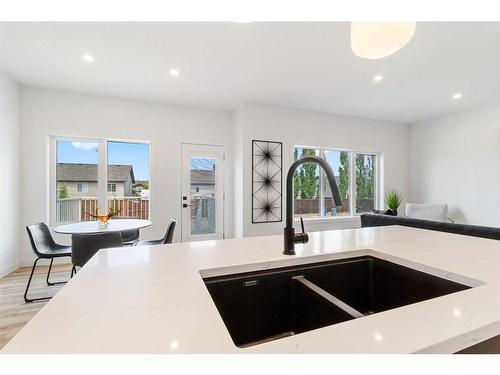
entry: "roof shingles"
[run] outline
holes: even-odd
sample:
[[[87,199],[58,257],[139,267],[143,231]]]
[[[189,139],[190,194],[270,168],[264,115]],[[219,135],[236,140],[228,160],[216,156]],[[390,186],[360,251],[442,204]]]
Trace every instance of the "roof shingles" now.
[[[88,182],[97,181],[98,173],[97,165],[95,164],[62,163],[57,163],[57,181],[84,181]],[[108,181],[113,182],[127,182],[130,177],[133,184],[135,181],[132,165],[108,165]]]
[[[215,183],[215,171],[211,170],[199,170],[193,169],[190,171],[191,183],[193,185],[214,185]]]

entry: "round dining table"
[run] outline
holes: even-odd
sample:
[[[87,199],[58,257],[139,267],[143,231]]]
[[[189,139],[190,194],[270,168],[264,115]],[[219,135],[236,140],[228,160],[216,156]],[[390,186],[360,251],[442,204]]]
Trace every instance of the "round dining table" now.
[[[54,232],[64,234],[90,234],[123,231],[146,228],[151,225],[151,221],[139,219],[110,219],[107,226],[102,225],[99,221],[84,221],[61,225],[53,228]]]

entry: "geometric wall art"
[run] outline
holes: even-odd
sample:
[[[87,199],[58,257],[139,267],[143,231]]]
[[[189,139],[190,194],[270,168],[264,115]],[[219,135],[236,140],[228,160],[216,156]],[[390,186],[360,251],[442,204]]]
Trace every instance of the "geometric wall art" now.
[[[254,140],[252,142],[252,223],[259,223],[282,222],[282,142]]]

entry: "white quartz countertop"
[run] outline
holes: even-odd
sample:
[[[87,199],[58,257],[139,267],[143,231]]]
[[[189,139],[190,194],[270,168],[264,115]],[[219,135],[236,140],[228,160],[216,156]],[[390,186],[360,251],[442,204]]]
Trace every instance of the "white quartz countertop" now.
[[[309,233],[310,243],[296,246],[297,256],[282,255],[283,237],[276,236],[101,250],[87,264],[3,349],[2,353],[413,353],[451,353],[500,334],[500,242],[496,241],[405,227],[393,226]],[[200,275],[217,274],[225,271],[211,269],[247,265],[241,269],[253,270],[355,256],[370,253],[389,260],[399,259],[402,264],[417,264],[420,269],[437,270],[451,279],[476,282],[477,287],[456,293],[246,348],[235,347]]]

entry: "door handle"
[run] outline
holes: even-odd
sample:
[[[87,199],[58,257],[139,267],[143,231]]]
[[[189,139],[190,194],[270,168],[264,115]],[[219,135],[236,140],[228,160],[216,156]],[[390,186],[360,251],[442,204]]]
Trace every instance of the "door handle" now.
[[[190,207],[191,206],[189,203],[189,205],[185,203],[183,203],[182,206],[184,208]]]

